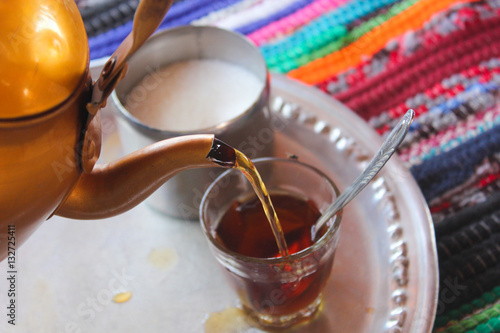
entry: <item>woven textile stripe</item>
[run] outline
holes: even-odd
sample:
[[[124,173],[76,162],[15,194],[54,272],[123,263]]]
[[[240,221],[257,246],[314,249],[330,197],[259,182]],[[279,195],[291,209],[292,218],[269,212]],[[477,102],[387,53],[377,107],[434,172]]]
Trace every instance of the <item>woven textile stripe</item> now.
[[[225,8],[241,1],[242,0],[220,0],[215,2],[207,0],[186,0],[174,4],[167,14],[165,19],[158,29],[163,29],[188,24],[194,20],[205,16],[212,12]],[[132,30],[133,22],[129,22],[119,27],[114,29],[93,38],[89,38],[90,53],[91,59],[99,58],[107,56],[113,53],[124,39]]]
[[[276,38],[280,35],[284,35],[295,30],[320,16],[345,3],[348,0],[316,0],[309,5],[292,14],[270,23],[267,25],[249,34],[247,37],[258,46],[270,41]]]
[[[500,192],[498,192],[493,194],[484,202],[474,207],[462,210],[462,211],[456,214],[451,215],[444,220],[439,223],[435,225],[435,235],[438,240],[456,230],[463,228],[476,219],[478,220],[487,215],[491,214],[497,210],[500,210]]]
[[[394,123],[405,113],[400,110],[411,108],[415,109],[423,106],[429,109],[442,105],[449,99],[453,98],[476,83],[484,86],[493,84],[500,85],[500,81],[499,77],[500,71],[500,58],[495,57],[491,59],[463,70],[459,73],[455,73],[429,87],[425,91],[421,91],[405,100],[405,101],[390,109],[382,112],[378,115],[371,117],[369,121],[372,126],[376,128],[379,133],[382,134],[389,130],[387,123]]]
[[[461,280],[456,277],[452,279],[445,279],[440,285],[438,309],[438,315],[454,310],[458,309],[463,305],[469,303],[480,296],[498,286],[498,281],[500,281],[500,265],[499,265],[469,279]]]
[[[397,66],[347,92],[336,95],[337,98],[355,110],[360,110],[370,116],[375,115],[381,111],[392,108],[415,94],[418,88],[425,87],[427,88],[459,71],[495,56],[498,51],[492,47],[485,49],[492,42],[497,44],[500,33],[500,18],[495,17],[488,20],[471,23],[469,29],[456,31],[442,39],[438,46],[430,48],[423,48]],[[477,61],[475,57],[470,56],[466,59],[456,59],[456,52],[462,52],[466,54],[483,48],[485,53],[493,54],[488,58]],[[383,100],[378,96],[389,96],[393,97],[390,102],[379,104]],[[398,118],[404,113],[398,109],[396,114],[390,114],[394,118]],[[440,75],[433,75],[432,80],[425,78],[440,69]],[[452,62],[445,70],[441,68]]]
[[[288,6],[277,12],[271,15],[267,15],[259,20],[253,21],[243,26],[239,27],[235,30],[243,34],[247,35],[263,27],[265,27],[274,22],[290,15],[307,6],[311,4],[315,0],[299,0],[293,2]]]
[[[487,310],[479,314],[473,315],[457,323],[453,326],[442,330],[438,330],[434,332],[455,333],[462,332],[466,333],[471,332],[479,332],[483,333],[490,332],[497,332],[498,329],[500,329],[500,322],[499,318],[500,314],[500,304],[496,304]]]
[[[426,199],[430,201],[450,189],[467,180],[474,172],[474,167],[478,165],[484,159],[495,152],[500,150],[500,126],[496,126],[490,130],[469,141],[464,144],[419,165],[412,167],[411,171],[419,184],[420,185]],[[442,174],[446,175],[445,179]]]
[[[327,14],[326,14],[311,22],[298,30],[289,37],[284,38],[274,43],[262,46],[260,49],[264,56],[270,61],[273,57],[280,56],[285,59],[287,54],[293,55],[293,51],[298,49],[302,46],[306,45],[310,46],[310,50],[315,50],[312,44],[309,45],[310,42],[314,42],[316,39],[325,41],[318,46],[322,46],[330,40],[327,38],[331,34],[330,30],[342,27],[347,31],[346,26],[374,12],[383,7],[397,2],[399,0],[379,0],[375,1],[361,0],[349,2]]]
[[[310,84],[317,84],[340,72],[356,66],[361,62],[363,57],[367,57],[372,56],[386,45],[389,40],[403,33],[408,30],[419,29],[424,23],[430,19],[432,15],[447,8],[451,5],[457,3],[473,2],[477,0],[443,0],[439,1],[431,0],[421,0],[407,10],[401,13],[382,25],[366,34],[357,41],[351,44],[340,51],[335,52],[323,58],[314,61],[289,73],[291,77],[298,79]]]
[[[241,11],[245,11],[260,2],[262,0],[243,0],[230,6],[224,8],[217,11],[211,12],[209,14],[198,19],[193,20],[190,24],[195,25],[213,25],[223,19]]]
[[[459,231],[446,236],[438,241],[438,254],[442,267],[443,273],[452,274],[449,271],[453,269],[453,263],[446,263],[446,260],[455,257],[454,261],[458,260],[461,261],[468,249],[475,244],[479,244],[500,233],[500,210],[474,223],[472,223],[467,227]],[[499,249],[495,249],[495,244],[486,243],[491,251],[496,251]],[[498,256],[493,254],[490,259],[497,260]],[[498,237],[493,237],[494,241],[499,241]],[[472,251],[472,255],[476,255],[476,252]],[[447,275],[442,276],[444,279]],[[472,269],[469,267],[465,269]]]
[[[122,0],[115,4],[111,3],[106,3],[106,7],[102,8],[98,13],[94,13],[90,19],[84,21],[86,30],[88,37],[93,37],[110,30],[110,29],[118,27],[130,21],[133,17],[139,3],[139,0]]]
[[[469,117],[466,122],[462,122],[450,128],[446,131],[438,133],[438,135],[433,136],[426,141],[422,136],[420,142],[416,145],[415,150],[410,149],[404,150],[400,153],[401,159],[408,162],[412,165],[419,164],[444,152],[446,152],[479,135],[489,130],[495,126],[500,125],[500,110],[496,107],[494,110],[481,114],[476,117]]]
[[[216,25],[222,28],[235,30],[240,27],[262,19],[268,16],[267,15],[279,12],[294,2],[296,0],[282,0],[278,1],[270,0],[262,0],[244,11],[237,12],[232,15],[222,18]]]
[[[459,308],[455,310],[452,310],[442,315],[437,315],[435,323],[435,328],[440,328],[448,324],[451,326],[459,324],[459,320],[479,309],[490,306],[499,300],[500,300],[500,287],[496,287],[490,291],[485,293],[479,298],[475,299],[469,303],[463,305]],[[441,332],[445,330],[437,330],[434,332]]]
[[[450,34],[460,30],[467,30],[471,24],[478,20],[482,21],[499,15],[492,15],[495,10],[491,2],[479,2],[467,4],[456,4],[444,11],[440,12],[433,16],[431,20],[425,23],[421,29],[408,31],[390,41],[383,49],[376,53],[373,57],[364,59],[359,65],[333,76],[316,86],[329,94],[337,95],[348,90],[356,89],[368,80],[384,73],[391,68],[399,67],[402,62],[419,50],[423,48],[440,48],[443,43],[443,39]],[[435,97],[445,98],[438,90]],[[443,81],[444,85],[449,81]]]
[[[345,24],[327,25],[327,30],[312,35],[306,38],[300,43],[286,45],[281,47],[277,50],[268,51],[269,55],[264,52],[269,67],[272,71],[285,73],[297,68],[317,59],[339,50],[357,40],[366,33],[376,28],[391,18],[405,10],[419,0],[407,0],[395,5],[385,12],[372,18],[349,31],[347,25],[358,19],[362,19],[373,11],[374,12],[396,1],[392,0],[386,0],[377,2],[365,11],[359,12],[359,17],[354,16],[347,16],[353,21],[348,21],[343,15],[338,17],[345,21]],[[379,7],[374,6],[379,4]]]
[[[434,219],[434,223],[439,223],[442,219],[437,216],[436,212],[446,213],[451,214],[458,211],[462,208],[476,205],[482,202],[493,193],[500,190],[500,156],[499,152],[495,152],[481,163],[475,167],[475,173],[469,179],[446,192],[429,203]],[[444,173],[442,177],[447,177]]]
[[[487,237],[488,233],[490,236],[486,241],[479,243],[446,260],[440,260],[440,280],[451,279],[457,277],[462,280],[474,277],[476,275],[485,271],[485,270],[499,266],[500,258],[500,233],[491,234],[493,230],[485,223],[475,228],[470,228],[470,232],[477,232],[477,237]],[[500,225],[500,215],[496,214],[490,217],[497,229],[495,231],[498,231],[498,225]],[[463,233],[462,235],[466,237],[469,242],[473,243],[470,235]]]

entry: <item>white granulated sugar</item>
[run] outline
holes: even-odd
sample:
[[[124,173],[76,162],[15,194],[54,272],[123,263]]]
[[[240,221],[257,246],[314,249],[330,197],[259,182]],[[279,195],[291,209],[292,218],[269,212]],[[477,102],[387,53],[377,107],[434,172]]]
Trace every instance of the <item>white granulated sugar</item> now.
[[[140,121],[151,127],[171,131],[192,131],[208,128],[233,119],[249,108],[256,101],[264,84],[251,72],[244,68],[224,61],[208,60],[193,60],[177,62],[167,66],[154,73],[149,74],[128,95],[125,102],[125,106],[130,113]]]

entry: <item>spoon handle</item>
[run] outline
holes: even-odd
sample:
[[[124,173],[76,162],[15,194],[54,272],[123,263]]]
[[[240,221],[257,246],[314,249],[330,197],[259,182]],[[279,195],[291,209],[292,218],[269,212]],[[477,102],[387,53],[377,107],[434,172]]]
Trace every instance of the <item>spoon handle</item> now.
[[[405,137],[413,120],[415,113],[411,108],[402,118],[393,129],[383,143],[380,149],[365,169],[345,191],[332,203],[318,220],[315,227],[316,231],[321,230],[322,226],[357,195],[360,191],[364,189],[369,182],[374,178],[394,153]]]

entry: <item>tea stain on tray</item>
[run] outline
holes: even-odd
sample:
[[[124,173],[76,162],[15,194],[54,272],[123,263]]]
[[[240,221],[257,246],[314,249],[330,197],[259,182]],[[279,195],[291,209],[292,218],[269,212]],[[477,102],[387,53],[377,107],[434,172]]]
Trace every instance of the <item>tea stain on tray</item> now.
[[[116,294],[113,298],[113,302],[118,303],[124,303],[130,300],[132,296],[132,292],[128,291],[124,292],[123,292]]]
[[[205,321],[204,326],[204,333],[233,333],[238,332],[259,333],[264,331],[254,327],[250,322],[250,320],[246,314],[242,309],[238,308],[228,308],[220,312],[217,312],[209,314]]]
[[[148,263],[157,268],[161,269],[165,269],[170,268],[176,265],[178,261],[178,256],[177,252],[171,249],[165,248],[156,248],[151,250],[149,254],[147,259]]]
[[[367,307],[366,309],[365,307],[365,312],[368,314],[374,314],[375,312],[375,308],[371,307]]]

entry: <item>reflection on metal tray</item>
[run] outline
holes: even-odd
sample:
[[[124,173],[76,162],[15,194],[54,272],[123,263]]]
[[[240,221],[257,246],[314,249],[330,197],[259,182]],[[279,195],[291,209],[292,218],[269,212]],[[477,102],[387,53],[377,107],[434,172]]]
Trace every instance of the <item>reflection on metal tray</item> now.
[[[225,284],[222,273],[211,254],[198,224],[173,219],[160,214],[142,204],[131,211],[117,217],[100,221],[71,221],[56,217],[44,224],[18,252],[19,283],[17,332],[171,332],[196,333],[204,331],[203,324],[208,315],[238,306],[237,297]],[[397,159],[392,159],[372,184],[346,207],[341,228],[341,238],[331,278],[325,290],[323,311],[313,323],[296,328],[291,332],[431,332],[436,306],[438,285],[436,252],[430,215],[420,192],[411,175]],[[342,105],[312,88],[303,86],[284,77],[272,75],[272,107],[276,122],[276,156],[285,157],[293,153],[302,161],[312,164],[331,176],[342,191],[353,181],[382,143],[380,138],[359,118]],[[114,160],[121,152],[113,115],[104,111],[103,128],[104,135],[103,160]],[[111,300],[114,293],[132,291],[132,297],[127,303],[117,304]],[[102,61],[90,64],[94,73],[99,71]],[[245,332],[262,332],[257,329],[248,327]],[[0,280],[0,289],[5,290],[6,282]]]

